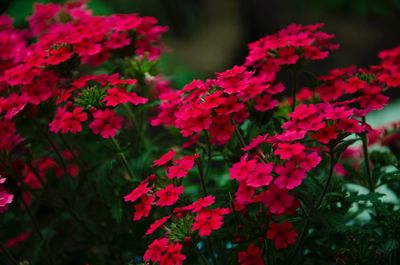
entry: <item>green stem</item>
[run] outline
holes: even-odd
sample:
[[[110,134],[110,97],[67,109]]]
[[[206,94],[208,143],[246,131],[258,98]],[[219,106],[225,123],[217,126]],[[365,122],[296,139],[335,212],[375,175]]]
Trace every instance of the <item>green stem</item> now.
[[[38,130],[44,137],[51,146],[54,151],[59,159],[62,166],[64,170],[64,174],[65,173],[67,172],[67,168],[64,160],[60,152],[50,137],[47,132],[43,131],[40,126],[36,121],[37,120],[33,119],[32,120],[34,124],[37,128]]]
[[[211,164],[212,156],[211,146],[210,139],[208,132],[205,130],[204,129],[204,134],[206,139],[207,151],[207,164],[205,173],[205,177],[209,176],[208,175]]]
[[[200,160],[196,160],[196,163],[198,168],[200,179],[201,186],[203,194],[204,197],[208,195],[205,183],[205,178],[202,166]]]
[[[238,138],[239,141],[242,148],[246,146],[246,144],[244,140],[244,138],[241,133],[236,123],[231,116],[231,120],[235,128],[235,133]]]
[[[310,223],[311,217],[314,215],[315,211],[319,209],[325,197],[330,185],[333,176],[333,172],[335,163],[335,156],[332,147],[329,151],[330,162],[327,180],[326,184],[322,193],[318,201],[314,207],[308,213],[308,215],[305,211],[306,219],[304,225],[299,238],[297,241],[295,248],[292,255],[291,256],[286,264],[291,265],[297,256],[302,246],[306,236],[308,232],[308,230]]]
[[[367,174],[368,178],[368,184],[370,192],[374,192],[374,187],[371,169],[370,166],[370,162],[368,150],[368,141],[366,132],[364,132],[361,134],[363,153],[364,157],[364,161]],[[363,124],[367,123],[366,122],[366,120],[365,115],[362,119]]]
[[[310,218],[306,218],[306,222],[305,222],[299,238],[297,241],[295,248],[292,255],[291,256],[288,263],[286,264],[291,265],[297,256],[299,251],[301,248],[305,239],[305,237],[308,231],[308,228],[310,224]]]
[[[127,171],[131,179],[134,179],[134,174],[132,169],[131,168],[125,155],[122,151],[119,144],[115,138],[110,138],[110,141],[116,150],[119,158],[121,162]]]
[[[328,190],[332,179],[335,162],[334,153],[332,149],[329,151],[330,161],[329,171],[326,184],[322,193],[315,207],[313,208],[318,209],[319,209],[323,201]]]

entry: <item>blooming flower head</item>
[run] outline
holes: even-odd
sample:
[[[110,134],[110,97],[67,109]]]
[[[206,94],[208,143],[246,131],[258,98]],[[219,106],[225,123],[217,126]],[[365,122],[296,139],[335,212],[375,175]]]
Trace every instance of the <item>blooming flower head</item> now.
[[[175,187],[173,184],[169,184],[168,186],[156,192],[156,196],[159,198],[156,204],[158,206],[164,207],[165,206],[170,206],[174,204],[179,198],[179,195],[183,193],[183,186],[181,186]]]
[[[199,235],[202,236],[209,236],[213,230],[219,230],[221,227],[223,223],[223,215],[225,215],[229,213],[229,209],[225,208],[216,208],[218,209],[208,210],[201,210],[197,215],[192,226],[192,230],[194,231],[199,230]]]
[[[286,189],[281,189],[274,185],[270,185],[268,190],[264,192],[262,200],[264,204],[270,211],[273,214],[279,215],[284,213],[286,209],[291,207],[293,205],[294,201],[294,197],[291,196]]]
[[[89,124],[89,126],[92,130],[94,134],[100,134],[103,138],[107,138],[114,137],[119,129],[122,127],[123,119],[121,116],[116,115],[114,110],[108,109],[103,110],[98,110],[93,113],[94,120]]]
[[[261,250],[253,244],[250,244],[246,251],[240,251],[238,254],[238,263],[241,265],[264,265],[264,261],[263,259]]]
[[[176,152],[172,149],[165,154],[159,159],[154,161],[153,166],[162,166],[166,164],[175,156]]]
[[[293,244],[296,242],[298,234],[294,229],[292,224],[287,221],[286,221],[281,224],[278,224],[274,222],[271,222],[269,228],[267,232],[267,238],[270,240],[274,240],[276,250],[277,249],[284,249]]]

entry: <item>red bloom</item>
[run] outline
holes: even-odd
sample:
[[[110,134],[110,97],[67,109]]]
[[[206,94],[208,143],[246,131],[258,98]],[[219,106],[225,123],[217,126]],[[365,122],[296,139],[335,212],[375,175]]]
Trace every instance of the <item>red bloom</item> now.
[[[246,157],[242,157],[240,162],[234,163],[230,169],[229,168],[230,173],[230,177],[231,179],[235,179],[239,181],[245,180],[250,173],[253,172],[257,164],[257,161],[253,159],[253,160],[246,161]]]
[[[67,132],[76,133],[82,131],[82,128],[81,123],[87,120],[87,114],[83,112],[83,108],[81,107],[77,107],[71,112],[67,111],[63,108],[58,108],[58,110],[53,121],[50,124],[50,131],[57,133],[61,130],[62,133],[69,133]]]
[[[264,192],[263,191],[263,195],[262,200],[264,205],[269,208],[270,212],[273,214],[279,215],[284,213],[286,209],[291,207],[295,200],[293,196],[290,195],[286,189],[280,189],[276,186],[274,185],[270,185],[268,190]]]
[[[155,239],[148,247],[144,255],[143,259],[146,261],[159,262],[161,259],[163,253],[167,248],[168,243],[168,239],[166,238],[162,238],[160,239]]]
[[[147,194],[151,189],[152,188],[148,187],[148,181],[147,179],[143,181],[134,189],[127,195],[124,198],[125,202],[130,201],[130,202],[134,202],[140,197],[143,195]]]
[[[199,212],[201,210],[211,205],[215,202],[215,197],[210,195],[207,196],[198,200],[187,206],[176,208],[174,210],[175,213],[185,211],[190,211],[193,213]]]
[[[199,230],[199,235],[202,236],[209,236],[213,230],[219,230],[221,227],[223,223],[223,215],[230,213],[230,210],[227,208],[216,208],[218,209],[208,210],[201,210],[197,215],[192,226],[192,230],[194,231]]]
[[[305,148],[305,146],[299,143],[290,144],[288,143],[279,143],[277,146],[276,150],[274,152],[275,155],[279,155],[280,157],[280,159],[288,159],[295,155],[302,153]]]
[[[159,159],[154,161],[153,164],[153,166],[162,166],[169,162],[174,157],[176,153],[172,148],[170,151],[169,151],[165,154]]]
[[[196,158],[198,158],[198,155],[192,155],[188,156],[185,156],[180,159],[176,160],[173,162],[173,166],[169,167],[168,166],[167,174],[168,178],[172,179],[175,178],[184,178],[187,174],[189,170],[193,168],[195,161]]]
[[[150,235],[156,230],[163,225],[170,219],[171,215],[167,215],[169,216],[166,216],[162,218],[157,220],[153,223],[150,226],[146,232],[145,235]]]
[[[94,121],[92,121],[89,125],[89,126],[92,130],[94,134],[101,134],[102,138],[107,138],[114,137],[119,129],[122,127],[123,119],[121,116],[116,116],[115,111],[108,109],[103,110],[98,110],[93,113]]]
[[[280,188],[282,189],[286,189],[290,190],[293,189],[301,184],[306,175],[306,172],[302,169],[296,168],[296,164],[291,161],[289,161],[285,163],[286,164],[276,166],[275,170],[276,172],[279,176],[275,179],[274,184]]]
[[[271,222],[269,228],[267,232],[267,238],[270,240],[274,240],[276,249],[284,249],[288,247],[288,245],[294,244],[296,242],[298,234],[294,229],[292,224],[286,221],[284,223],[280,224],[274,223],[276,222]]]
[[[264,265],[264,260],[263,262],[262,254],[260,248],[256,247],[254,244],[250,244],[246,251],[242,251],[238,253],[238,263],[241,265]]]
[[[183,193],[183,186],[180,186],[176,187],[172,184],[170,184],[166,187],[156,192],[156,196],[159,198],[156,204],[158,206],[164,207],[165,206],[169,206],[173,205],[179,198],[179,195]]]
[[[128,92],[125,90],[114,87],[107,90],[107,94],[109,94],[104,98],[104,102],[105,100],[107,106],[112,106],[114,107],[121,104],[125,104],[129,102],[135,105],[143,104],[147,103],[148,99],[139,96],[134,92]]]
[[[268,164],[262,163],[258,163],[253,172],[249,174],[249,175],[246,181],[247,185],[253,187],[261,187],[269,185],[273,178],[271,174],[271,172],[273,168],[273,163],[266,163]]]
[[[134,215],[133,220],[137,221],[144,217],[148,217],[152,207],[152,203],[155,201],[155,197],[153,196],[144,195],[140,197],[141,202],[136,205],[135,206],[135,211]]]
[[[186,258],[186,256],[182,254],[181,255],[182,248],[182,244],[178,243],[173,243],[175,244],[169,244],[166,249],[164,254],[163,254],[161,258],[160,265],[181,265]]]

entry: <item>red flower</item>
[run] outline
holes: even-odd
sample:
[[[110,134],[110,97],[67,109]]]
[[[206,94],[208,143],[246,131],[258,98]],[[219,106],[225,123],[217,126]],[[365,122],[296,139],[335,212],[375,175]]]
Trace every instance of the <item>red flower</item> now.
[[[152,203],[155,201],[155,197],[153,196],[144,195],[140,197],[141,202],[136,205],[135,206],[135,210],[133,220],[137,221],[144,217],[148,217],[152,207]]]
[[[168,178],[172,179],[175,178],[184,178],[187,174],[189,170],[193,168],[195,161],[195,159],[199,157],[198,155],[193,155],[189,156],[185,156],[180,159],[176,160],[173,162],[173,166],[169,167],[168,166],[167,174]]]
[[[135,105],[143,104],[147,103],[148,99],[139,96],[134,92],[128,92],[125,90],[114,87],[107,90],[107,94],[109,94],[104,98],[104,102],[105,100],[107,106],[111,106],[114,107],[121,104],[125,104],[129,102]]]
[[[162,238],[160,239],[156,239],[149,245],[148,246],[143,258],[146,261],[158,262],[161,260],[163,253],[167,248],[168,243],[168,239],[166,238]]]
[[[265,206],[268,207],[271,213],[279,215],[284,213],[286,209],[291,207],[294,202],[294,197],[291,196],[286,189],[280,189],[276,186],[274,185],[270,185],[268,190],[263,193],[262,201]]]
[[[134,202],[140,197],[143,195],[147,194],[151,189],[152,188],[148,187],[148,181],[147,179],[143,181],[134,189],[127,195],[124,198],[125,202],[130,201],[130,202]]]
[[[187,206],[182,207],[174,209],[174,213],[176,213],[184,211],[190,211],[193,213],[199,212],[201,210],[211,205],[215,202],[215,197],[210,195],[207,196],[198,200]]]
[[[161,258],[160,265],[181,265],[186,258],[186,256],[182,254],[181,255],[182,248],[182,244],[178,243],[173,243],[175,244],[169,244],[166,249],[164,253]]]
[[[288,247],[288,245],[294,244],[296,242],[298,234],[294,229],[292,224],[287,221],[283,222],[285,223],[280,224],[274,223],[276,222],[271,222],[269,228],[267,232],[267,238],[270,240],[274,240],[276,249],[284,249]]]
[[[183,193],[183,186],[180,186],[176,187],[172,184],[170,184],[166,187],[156,192],[156,196],[159,198],[156,204],[158,206],[164,207],[165,206],[169,206],[173,205],[179,198],[179,195]]]
[[[285,163],[286,164],[276,166],[275,170],[278,175],[279,176],[275,179],[274,184],[278,187],[282,189],[286,189],[291,190],[300,185],[305,177],[306,176],[306,172],[302,169],[297,168],[295,163],[291,161],[289,161]]]
[[[122,117],[115,115],[115,111],[108,109],[103,110],[98,110],[93,113],[94,121],[92,121],[89,125],[89,126],[92,130],[94,134],[101,134],[102,138],[107,138],[114,137],[119,129],[122,127],[123,119]]]
[[[245,180],[250,173],[253,172],[257,164],[257,161],[253,159],[253,160],[246,161],[246,157],[242,157],[240,162],[234,163],[230,169],[229,168],[230,173],[230,177],[231,179],[235,179],[239,181]]]
[[[238,253],[238,263],[241,265],[264,265],[264,260],[263,262],[262,254],[260,248],[256,247],[254,244],[250,244],[246,251],[242,251]]]
[[[169,216],[166,216],[162,218],[157,220],[153,223],[151,224],[149,228],[146,232],[145,235],[150,235],[156,230],[163,225],[170,219],[171,215],[167,215]]]
[[[266,163],[268,164],[262,163],[258,163],[254,171],[250,174],[249,175],[246,181],[247,185],[253,187],[261,187],[266,186],[270,184],[273,178],[271,174],[273,167],[273,163]]]
[[[81,107],[76,107],[72,112],[66,111],[65,108],[58,108],[58,110],[53,121],[50,124],[50,131],[57,133],[61,130],[62,133],[69,133],[67,132],[76,133],[82,131],[82,128],[81,123],[87,120],[87,114],[83,112],[83,108]]]
[[[201,210],[197,215],[192,226],[192,230],[194,231],[199,230],[199,235],[202,236],[209,236],[213,230],[219,230],[221,227],[223,223],[223,215],[230,213],[230,210],[226,208],[216,208],[218,209],[208,210]]]
[[[73,52],[70,52],[70,48],[66,46],[61,47],[55,48],[50,49],[48,57],[46,61],[48,65],[56,65],[65,61],[69,59],[73,54]]]
[[[305,148],[305,146],[299,143],[290,144],[288,143],[280,143],[277,145],[277,149],[274,152],[275,155],[279,155],[280,157],[280,159],[288,159],[295,155],[302,153]]]
[[[174,157],[176,153],[172,148],[170,151],[169,151],[165,154],[159,159],[154,161],[153,164],[153,166],[162,166],[169,162]]]

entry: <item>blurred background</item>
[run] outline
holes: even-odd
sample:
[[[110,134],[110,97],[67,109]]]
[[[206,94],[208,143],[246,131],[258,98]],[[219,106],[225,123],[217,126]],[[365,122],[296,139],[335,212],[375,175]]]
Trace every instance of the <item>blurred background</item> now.
[[[212,77],[213,73],[221,71],[243,62],[247,52],[247,44],[265,35],[274,33],[292,23],[309,24],[322,22],[326,24],[324,31],[336,34],[335,42],[340,44],[341,48],[333,52],[329,58],[321,63],[313,63],[310,70],[319,73],[324,73],[335,67],[343,67],[353,64],[361,67],[378,62],[377,53],[381,50],[390,48],[400,44],[400,0],[111,0],[90,0],[88,4],[96,14],[127,13],[137,13],[156,17],[162,25],[170,26],[169,32],[165,34],[164,39],[170,51],[162,57],[161,62],[162,70],[173,83],[175,87],[181,87],[194,78],[205,78]],[[48,0],[0,0],[0,13],[7,13],[15,18],[15,25],[22,28],[26,25],[25,17],[31,14],[33,2],[52,2]]]

